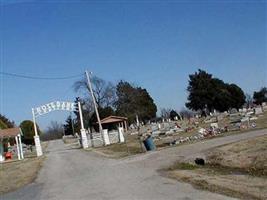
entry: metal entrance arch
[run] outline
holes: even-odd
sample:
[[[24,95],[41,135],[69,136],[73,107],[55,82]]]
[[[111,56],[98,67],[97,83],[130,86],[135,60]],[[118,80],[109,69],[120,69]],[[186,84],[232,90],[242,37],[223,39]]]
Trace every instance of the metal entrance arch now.
[[[75,111],[76,107],[74,102],[62,101],[54,101],[35,108],[32,108],[33,121],[35,134],[34,139],[36,150],[37,155],[38,157],[43,155],[42,148],[41,149],[40,139],[38,133],[36,122],[36,118],[40,116],[44,115],[53,111],[59,110],[64,111]],[[83,148],[88,148],[88,142],[87,138],[86,131],[84,128],[83,118],[81,106],[80,102],[78,102],[78,106],[80,118],[81,126],[81,134],[82,144]]]

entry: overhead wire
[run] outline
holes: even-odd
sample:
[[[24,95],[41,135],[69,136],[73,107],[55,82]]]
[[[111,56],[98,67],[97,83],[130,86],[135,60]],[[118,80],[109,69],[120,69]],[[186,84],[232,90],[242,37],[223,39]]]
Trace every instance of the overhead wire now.
[[[43,80],[56,80],[71,79],[80,77],[84,74],[79,74],[71,76],[59,77],[45,77],[31,76],[19,74],[4,72],[0,72],[0,74],[13,77],[22,78],[28,79]]]

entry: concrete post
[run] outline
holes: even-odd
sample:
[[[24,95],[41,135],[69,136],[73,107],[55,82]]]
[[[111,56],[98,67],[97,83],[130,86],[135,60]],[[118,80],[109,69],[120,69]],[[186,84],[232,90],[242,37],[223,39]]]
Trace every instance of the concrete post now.
[[[125,139],[123,133],[123,128],[121,127],[118,128],[119,136],[119,141],[120,143],[124,143],[125,141]]]
[[[32,108],[33,121],[35,134],[34,139],[36,149],[37,157],[42,156],[43,154],[40,142],[40,137],[39,139],[36,123],[34,109]]]
[[[17,151],[18,160],[21,160],[20,148],[19,147],[18,136],[16,136],[15,139],[16,143]]]
[[[86,132],[86,130],[84,129],[79,130],[81,131],[81,135],[82,145],[84,149],[88,148],[88,142]]]
[[[3,147],[3,143],[4,142],[0,141],[0,162],[4,162],[4,160],[5,160],[3,155],[4,151]]]
[[[22,149],[21,135],[18,136],[19,148],[20,146],[21,159],[24,159],[23,148]]]
[[[78,106],[80,118],[81,128],[80,132],[81,130],[81,135],[82,145],[84,149],[88,148],[88,142],[87,138],[86,131],[84,128],[83,117],[82,111],[81,104],[82,103],[78,102]]]
[[[103,132],[104,145],[107,146],[105,145],[110,145],[110,142],[108,133],[108,129],[104,129]]]
[[[43,155],[43,154],[42,150],[39,136],[34,136],[35,145],[36,149],[36,152],[38,157]]]

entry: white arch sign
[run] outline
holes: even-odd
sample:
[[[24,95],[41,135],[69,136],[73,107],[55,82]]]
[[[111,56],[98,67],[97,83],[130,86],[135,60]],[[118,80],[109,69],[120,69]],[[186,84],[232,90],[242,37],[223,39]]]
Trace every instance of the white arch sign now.
[[[33,118],[34,128],[35,134],[34,139],[36,148],[37,156],[41,156],[43,154],[40,142],[40,139],[38,135],[38,132],[36,124],[36,117],[46,114],[50,112],[58,110],[69,111],[74,111],[76,110],[76,106],[74,102],[60,101],[54,101],[35,108],[32,108],[32,112]],[[83,120],[82,111],[80,102],[78,102],[78,108],[80,117],[81,129],[82,144],[83,148],[88,148],[88,143],[86,134],[86,130],[84,129],[84,125]]]
[[[54,111],[58,110],[69,111],[75,111],[75,109],[76,107],[74,102],[60,101],[54,101],[35,108],[33,108],[34,116],[37,117],[48,113]]]

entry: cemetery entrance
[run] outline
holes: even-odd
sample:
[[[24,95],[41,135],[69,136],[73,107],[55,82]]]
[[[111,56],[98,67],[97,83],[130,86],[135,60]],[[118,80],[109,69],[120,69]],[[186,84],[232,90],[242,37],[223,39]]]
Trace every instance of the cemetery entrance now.
[[[37,117],[39,117],[48,113],[59,110],[64,111],[70,111],[72,112],[76,110],[76,106],[74,102],[60,101],[54,101],[35,108],[32,108],[33,122],[34,126],[34,130],[35,134],[34,139],[36,150],[37,156],[42,156],[43,154],[40,141],[40,136],[39,138],[36,122]],[[79,101],[78,103],[78,108],[80,117],[81,129],[81,139],[83,148],[88,148],[88,142],[87,138],[86,131],[84,128],[83,118],[81,105]]]

